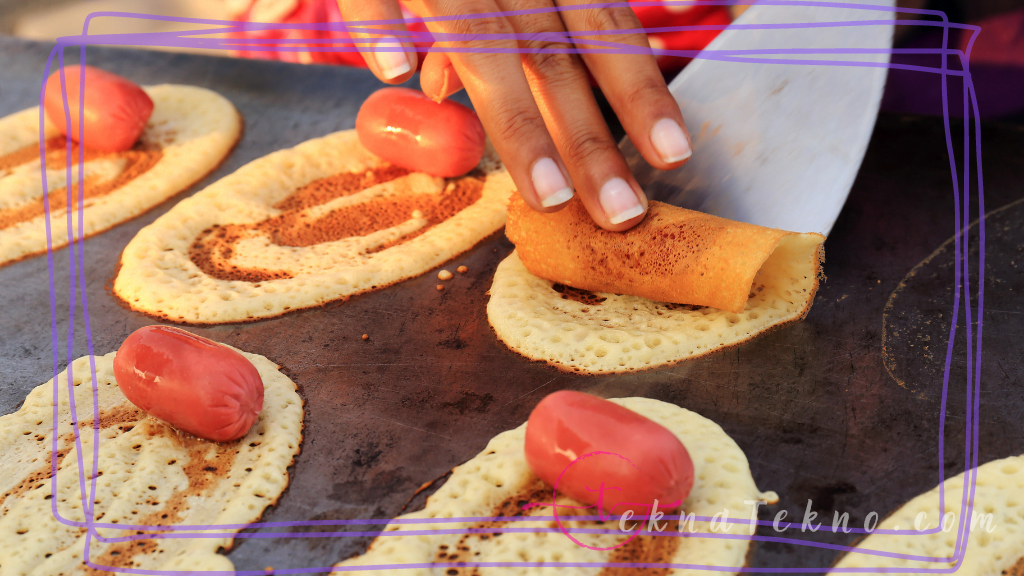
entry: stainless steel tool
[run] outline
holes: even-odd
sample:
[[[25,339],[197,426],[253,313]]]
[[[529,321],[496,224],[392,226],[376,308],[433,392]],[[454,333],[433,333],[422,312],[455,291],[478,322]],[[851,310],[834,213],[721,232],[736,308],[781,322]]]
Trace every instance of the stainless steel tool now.
[[[842,207],[861,164],[876,119],[887,71],[893,31],[893,0],[860,0],[856,5],[870,4],[879,8],[825,7],[811,3],[789,6],[756,4],[740,16],[670,83],[670,89],[680,105],[693,141],[694,154],[685,167],[664,173],[647,165],[626,137],[620,145],[638,180],[652,199],[749,223],[795,231],[829,233]],[[817,53],[795,54],[761,54],[720,52],[775,49],[870,49],[874,53],[860,54]],[[820,27],[744,29],[742,25],[827,23],[875,20],[882,23]],[[838,62],[875,62],[879,67],[841,65]],[[794,63],[800,60],[829,60],[837,65]],[[780,63],[753,62],[749,59],[773,59]],[[743,61],[714,60],[723,56]]]

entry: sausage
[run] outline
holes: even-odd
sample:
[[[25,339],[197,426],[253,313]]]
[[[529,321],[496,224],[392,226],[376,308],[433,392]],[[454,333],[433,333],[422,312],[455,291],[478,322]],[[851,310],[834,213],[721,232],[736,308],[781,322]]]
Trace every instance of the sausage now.
[[[370,95],[360,108],[356,121],[356,129],[361,143],[368,150],[395,165],[440,177],[454,177],[464,175],[478,165],[483,155],[485,146],[485,131],[476,113],[461,104],[448,100],[436,103],[420,91],[404,88],[384,88]]]
[[[604,511],[615,514],[630,510],[642,514],[651,507],[656,499],[661,509],[680,505],[688,495],[694,483],[693,464],[685,447],[671,431],[647,418],[615,403],[580,392],[560,391],[545,397],[530,414],[525,439],[525,454],[527,462],[536,475],[558,492],[587,505],[599,504]],[[595,452],[611,453],[586,456]]]
[[[55,72],[48,78],[45,89],[44,108],[49,119],[63,134],[91,149],[108,152],[123,151],[132,148],[143,131],[152,113],[154,105],[152,100],[141,87],[124,78],[97,68],[86,66],[84,76],[79,65],[72,65],[64,68],[68,107],[71,124],[67,125],[61,87],[60,71]],[[85,86],[84,109],[84,126],[85,142],[78,136],[80,89],[83,78]]]
[[[218,442],[236,440],[246,434],[262,410],[264,394],[262,379],[253,364],[238,352],[228,347],[177,328],[162,326],[149,326],[137,330],[127,338],[114,357],[114,374],[118,385],[128,400],[150,415],[196,436]]]

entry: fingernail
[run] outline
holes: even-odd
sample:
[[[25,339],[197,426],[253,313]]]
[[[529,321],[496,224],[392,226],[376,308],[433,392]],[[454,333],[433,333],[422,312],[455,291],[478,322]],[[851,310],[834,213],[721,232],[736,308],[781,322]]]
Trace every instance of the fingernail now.
[[[390,80],[408,72],[411,68],[410,64],[404,49],[397,38],[389,36],[385,36],[380,38],[374,45],[374,54],[380,72],[384,78]],[[381,50],[384,48],[399,49],[393,51]]]
[[[559,167],[551,158],[546,157],[537,161],[533,166],[531,178],[536,192],[542,206],[546,208],[563,204],[573,197],[573,191]]]
[[[677,122],[668,118],[663,118],[655,123],[650,134],[652,143],[662,160],[667,163],[675,163],[689,158],[692,154],[692,149],[686,135]]]
[[[606,182],[600,190],[599,199],[601,206],[612,225],[617,225],[644,213],[644,209],[632,187],[624,179],[616,177]]]
[[[450,75],[452,72],[452,66],[446,66],[442,73],[443,81],[440,91],[432,100],[439,104],[445,100],[448,96],[447,92],[450,80]]]

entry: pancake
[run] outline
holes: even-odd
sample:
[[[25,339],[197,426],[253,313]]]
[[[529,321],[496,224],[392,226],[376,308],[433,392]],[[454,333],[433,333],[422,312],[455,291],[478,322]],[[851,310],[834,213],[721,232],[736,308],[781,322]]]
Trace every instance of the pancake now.
[[[824,236],[816,233],[801,234],[752,225],[652,201],[646,216],[637,226],[624,232],[610,232],[596,226],[579,199],[574,199],[563,210],[549,214],[533,211],[520,198],[510,202],[507,235],[514,244],[525,267],[534,275],[582,290],[634,295],[654,301],[708,307],[739,314],[747,309],[751,287],[766,268],[779,265],[774,262],[784,256],[794,278],[785,288],[797,287],[812,299],[817,286]]]
[[[215,92],[198,87],[175,85],[143,87],[154,103],[153,113],[139,141],[130,151],[106,153],[86,149],[85,154],[85,179],[82,235],[88,237],[104,231],[141,214],[188,188],[218,166],[238,141],[242,128],[241,117],[229,101]],[[47,244],[40,157],[39,109],[31,108],[0,119],[0,266],[46,252]],[[52,246],[56,249],[68,244],[67,207],[67,141],[47,118],[44,128]],[[78,205],[78,146],[74,145],[71,158],[74,210]],[[78,218],[76,214],[73,219],[73,235],[78,236]]]
[[[450,567],[453,562],[537,562],[570,564],[584,562],[652,562],[744,567],[750,545],[748,525],[731,522],[726,530],[719,524],[717,533],[739,535],[736,539],[700,537],[678,537],[678,521],[663,521],[665,535],[640,536],[632,542],[608,551],[591,550],[572,542],[552,520],[497,521],[408,524],[388,524],[363,555],[343,561],[335,566],[349,570],[359,566],[434,563],[430,568],[402,569],[401,574],[419,575],[494,574],[614,574],[616,568],[584,568],[568,566],[534,567]],[[551,491],[532,473],[525,459],[524,448],[526,424],[495,436],[480,454],[454,470],[445,484],[427,500],[425,509],[399,517],[404,520],[438,518],[530,516],[551,516]],[[758,491],[743,452],[717,424],[694,413],[671,404],[644,398],[611,399],[670,429],[686,445],[694,464],[695,484],[682,509],[686,514],[711,517],[728,509],[727,517],[733,520],[749,520],[751,507],[743,501],[763,499],[775,503],[777,495]],[[599,534],[572,533],[574,538],[593,548],[617,546],[629,537],[619,531],[617,522],[575,521],[562,520],[567,528],[611,529],[615,533]],[[540,533],[401,535],[407,531],[506,528],[555,528],[555,532]],[[559,508],[559,517],[577,514],[596,515],[594,509],[578,511]],[[694,532],[709,533],[708,522],[693,522]],[[659,569],[643,571],[652,574],[683,574],[682,570]],[[549,504],[522,510],[524,503]],[[379,574],[379,571],[353,571],[357,574]],[[560,497],[559,504],[576,504]],[[684,524],[684,533],[689,533],[690,523]]]
[[[316,306],[384,287],[424,273],[465,251],[501,228],[505,221],[507,199],[515,186],[490,147],[478,167],[465,176],[446,180],[392,166],[362,148],[353,129],[318,138],[256,160],[182,202],[138,233],[123,253],[113,292],[133,309],[174,323],[209,324],[249,321]]]
[[[969,530],[965,557],[956,574],[964,576],[1020,576],[1024,571],[1024,455],[990,462],[979,467],[977,472],[972,515],[964,519]],[[859,543],[857,549],[950,559],[954,554],[964,493],[965,475],[960,474],[941,485],[913,499],[879,524],[876,529],[914,531],[919,514],[924,513],[918,526],[926,530],[937,528],[946,514],[952,512],[944,527],[950,530],[931,534],[896,535],[873,533]],[[932,563],[849,552],[836,564],[836,568],[866,568],[865,572],[886,570],[910,574],[917,570],[928,573],[951,568],[953,563]],[[940,488],[944,494],[944,509],[939,509]]]
[[[114,352],[95,359],[98,389],[100,444],[93,518],[99,523],[145,526],[243,524],[257,521],[266,507],[274,504],[289,482],[287,469],[301,448],[304,404],[296,392],[296,385],[263,356],[241,353],[256,366],[265,386],[264,408],[257,421],[245,438],[229,443],[214,443],[179,432],[141,412],[124,397],[113,378]],[[18,411],[0,418],[0,574],[98,574],[84,564],[86,529],[57,522],[51,506],[66,520],[85,522],[79,479],[79,457],[83,460],[87,494],[92,476],[94,413],[89,357],[82,357],[72,364],[76,417],[70,409],[66,370],[58,376],[58,424],[56,449],[53,453],[53,381],[34,388]],[[94,535],[89,542],[89,560],[97,565],[150,570],[232,571],[233,565],[218,549],[231,549],[233,537],[132,540],[105,544]],[[143,531],[97,528],[98,535],[113,539],[161,532],[157,529]],[[72,421],[77,421],[81,431],[82,453],[76,451]],[[51,492],[51,458],[57,461],[56,493]]]
[[[617,373],[652,368],[692,358],[744,342],[768,330],[802,319],[810,309],[821,275],[823,235],[811,233],[799,234],[737,222],[652,201],[647,216],[639,225],[623,233],[609,232],[596,226],[578,200],[557,213],[545,214],[533,211],[520,198],[510,202],[507,235],[516,245],[516,251],[497,267],[487,309],[489,322],[498,336],[510,348],[528,358],[546,362],[562,370],[586,373]]]
[[[808,313],[817,285],[817,276],[807,276],[781,246],[767,261],[750,288],[745,310],[739,314],[710,308],[656,302],[639,297],[574,289],[533,275],[526,268],[515,251],[497,266],[487,308],[488,319],[499,339],[514,351],[532,360],[543,361],[563,371],[593,374],[619,373],[654,368],[694,358],[742,343],[768,331],[802,319]]]

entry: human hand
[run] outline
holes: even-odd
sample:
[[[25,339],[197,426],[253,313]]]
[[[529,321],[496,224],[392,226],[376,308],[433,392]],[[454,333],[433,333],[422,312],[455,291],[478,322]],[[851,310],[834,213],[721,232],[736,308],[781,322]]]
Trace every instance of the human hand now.
[[[556,7],[571,8],[589,0],[416,0],[408,3],[420,16],[439,18],[426,23],[437,39],[435,48],[474,48],[473,52],[429,52],[422,63],[421,86],[427,95],[440,100],[465,87],[492,142],[526,203],[536,210],[548,212],[560,209],[576,193],[598,226],[615,231],[627,230],[641,221],[647,208],[647,198],[633,177],[594,100],[587,76],[588,67],[638,150],[652,166],[666,171],[682,165],[691,155],[691,144],[679,107],[669,92],[653,56],[648,53],[620,54],[520,52],[516,49],[574,49],[564,32],[638,30],[599,38],[648,51],[649,43],[630,7],[547,10]],[[377,32],[350,33],[355,38],[377,38],[361,52],[375,76],[393,85],[408,80],[417,69],[418,55],[408,38],[400,42],[406,30],[398,0],[338,0],[345,22],[391,20]],[[394,31],[397,36],[386,36],[386,30]]]

